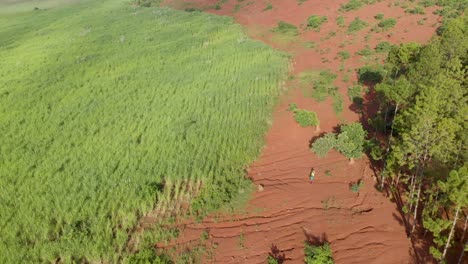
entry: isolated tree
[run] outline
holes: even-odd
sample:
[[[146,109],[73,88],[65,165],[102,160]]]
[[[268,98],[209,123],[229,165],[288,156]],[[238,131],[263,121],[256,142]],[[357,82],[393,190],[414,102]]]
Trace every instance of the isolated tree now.
[[[363,128],[361,124],[356,122],[357,123],[352,123],[341,127],[341,133],[337,137],[336,145],[336,149],[348,158],[350,159],[350,163],[353,163],[355,158],[359,158],[363,155],[365,139],[367,132]]]

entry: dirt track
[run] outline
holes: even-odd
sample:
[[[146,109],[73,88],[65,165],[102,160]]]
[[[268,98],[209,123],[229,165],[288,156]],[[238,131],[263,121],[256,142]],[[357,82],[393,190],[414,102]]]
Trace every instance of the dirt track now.
[[[318,70],[329,69],[338,74],[336,83],[344,100],[344,110],[340,120],[333,111],[330,99],[321,103],[305,98],[300,90],[292,89],[283,96],[273,116],[273,124],[266,137],[266,145],[260,158],[250,167],[248,174],[256,185],[262,185],[264,189],[255,193],[248,205],[248,214],[222,219],[206,219],[201,223],[188,223],[175,243],[182,244],[198,241],[203,231],[208,231],[210,235],[208,243],[213,249],[213,258],[205,260],[217,263],[266,263],[267,255],[273,251],[284,257],[287,263],[303,263],[303,241],[324,237],[330,242],[336,263],[418,263],[410,241],[406,236],[400,214],[395,205],[374,188],[374,173],[366,157],[351,165],[345,157],[333,151],[326,158],[319,158],[309,151],[309,141],[320,133],[332,131],[341,121],[354,121],[366,118],[353,111],[353,107],[346,94],[347,89],[356,79],[354,73],[348,83],[341,81],[344,73],[339,71],[341,61],[336,57],[339,51],[348,50],[352,57],[345,62],[346,69],[355,69],[365,64],[355,52],[362,49],[367,45],[372,48],[381,41],[388,41],[394,44],[411,41],[426,42],[434,35],[438,18],[428,11],[426,15],[407,15],[401,7],[388,6],[392,1],[385,1],[363,7],[356,11],[343,13],[347,24],[357,16],[373,25],[377,23],[373,16],[383,12],[387,18],[399,18],[395,28],[381,33],[371,33],[371,39],[365,40],[371,26],[361,32],[352,35],[346,34],[346,28],[339,28],[335,21],[339,14],[338,9],[343,0],[327,1],[310,0],[299,6],[296,1],[273,0],[268,2],[258,1],[242,7],[234,14],[235,5],[242,2],[230,0],[219,10],[212,10],[213,13],[234,16],[237,21],[245,26],[251,36],[293,54],[293,73],[297,74],[305,70]],[[328,16],[328,21],[319,32],[305,31],[294,43],[280,44],[273,42],[269,31],[280,19],[300,26],[312,14]],[[295,103],[301,108],[316,111],[321,121],[321,130],[317,133],[314,128],[302,128],[293,120],[292,113],[286,110],[289,103]],[[365,186],[358,194],[349,191],[349,184],[363,178]],[[317,49],[308,49],[298,42],[313,41],[319,44]],[[308,176],[312,166],[317,170],[314,184],[309,183]],[[199,6],[216,3],[210,0],[203,0],[195,3]],[[417,21],[424,17],[428,17],[424,25],[418,25]],[[273,10],[263,11],[267,3],[272,3]],[[322,39],[331,31],[337,33],[333,37]],[[338,46],[344,41],[349,41],[345,48]],[[180,1],[172,6],[182,7]],[[366,105],[373,105],[368,100]],[[368,108],[363,109],[368,114]]]

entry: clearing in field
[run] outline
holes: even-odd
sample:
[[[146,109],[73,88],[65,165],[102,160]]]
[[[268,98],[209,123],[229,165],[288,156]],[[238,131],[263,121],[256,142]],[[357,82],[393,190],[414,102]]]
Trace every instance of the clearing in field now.
[[[265,132],[269,125],[269,117],[287,68],[287,57],[263,44],[248,39],[232,19],[196,12],[189,13],[163,8],[138,8],[121,1],[83,1],[52,8],[21,7],[0,17],[0,197],[0,263],[85,262],[92,261],[115,263],[122,255],[130,233],[139,218],[155,208],[165,215],[175,214],[194,192],[201,191],[193,203],[193,213],[198,214],[218,208],[237,194],[248,192],[249,182],[244,179],[244,168],[258,156]]]

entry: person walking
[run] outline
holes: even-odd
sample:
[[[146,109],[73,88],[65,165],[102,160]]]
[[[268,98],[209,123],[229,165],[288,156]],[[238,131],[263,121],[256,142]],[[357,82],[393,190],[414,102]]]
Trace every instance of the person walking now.
[[[315,170],[316,169],[312,168],[309,179],[310,179],[310,183],[313,183],[313,181],[315,178]]]

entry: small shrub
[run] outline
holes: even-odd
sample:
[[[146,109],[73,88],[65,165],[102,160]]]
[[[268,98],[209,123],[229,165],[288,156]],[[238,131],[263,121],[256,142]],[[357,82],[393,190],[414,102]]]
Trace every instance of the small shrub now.
[[[389,52],[392,46],[389,42],[383,41],[385,42],[381,42],[376,45],[375,50],[378,53],[384,53]]]
[[[425,14],[425,12],[424,8],[420,7],[421,6],[417,6],[411,9],[406,9],[405,11],[406,13],[415,14]]]
[[[374,16],[374,18],[378,20],[382,20],[384,18],[384,14],[380,13]]]
[[[289,106],[288,111],[293,111],[293,112],[297,110],[298,108],[297,104],[295,103],[290,103]]]
[[[342,60],[346,60],[346,59],[350,58],[350,53],[347,51],[341,51],[337,54],[341,57]]]
[[[335,113],[336,114],[338,115],[342,113],[343,109],[343,100],[341,96],[337,93],[336,92],[333,96],[333,109]]]
[[[348,88],[348,93],[347,91],[348,96],[353,103],[360,107],[361,107],[363,103],[362,92],[362,86],[358,85],[356,85]]]
[[[331,171],[329,170],[327,170],[324,172],[325,176],[330,177],[332,176]]]
[[[319,124],[319,120],[316,113],[302,109],[296,109],[294,112],[294,119],[295,119],[297,123],[299,123],[301,127],[316,126]]]
[[[307,27],[310,28],[314,29],[316,31],[320,31],[320,28],[323,23],[327,22],[328,18],[324,16],[313,15],[309,17],[307,21]]]
[[[298,33],[298,29],[296,26],[283,21],[279,21],[278,24],[278,26],[271,31],[287,35],[296,36],[300,33]]]
[[[312,41],[307,41],[309,42],[305,42],[303,45],[304,47],[309,48],[315,48],[317,45],[317,43]]]
[[[373,54],[373,50],[368,47],[365,48],[361,50],[356,52],[356,55],[364,56],[368,56]]]
[[[344,27],[345,25],[345,21],[344,17],[340,15],[337,19],[336,22],[339,27]]]
[[[268,5],[263,9],[263,11],[267,11],[273,9],[273,7],[271,3],[266,4]]]
[[[357,17],[350,23],[350,24],[347,31],[349,33],[355,32],[363,29],[368,26],[367,22],[364,21]]]
[[[298,5],[301,5],[307,1],[309,0],[297,0]]]
[[[279,261],[275,258],[273,256],[269,255],[267,259],[267,263],[270,264],[279,264]]]
[[[360,189],[364,186],[364,181],[361,179],[356,182],[351,184],[350,189],[352,192],[357,193],[361,190]]]
[[[385,19],[378,23],[378,26],[384,30],[387,30],[394,27],[396,25],[397,21],[397,20],[393,18],[388,18],[390,19]]]
[[[305,254],[304,262],[307,264],[334,264],[334,262],[331,249],[328,243],[324,243],[323,245],[314,246],[307,243],[306,242],[304,250]]]
[[[349,2],[342,4],[341,3],[340,11],[347,11],[356,10],[363,6],[363,2],[362,2],[359,0],[350,0]]]

